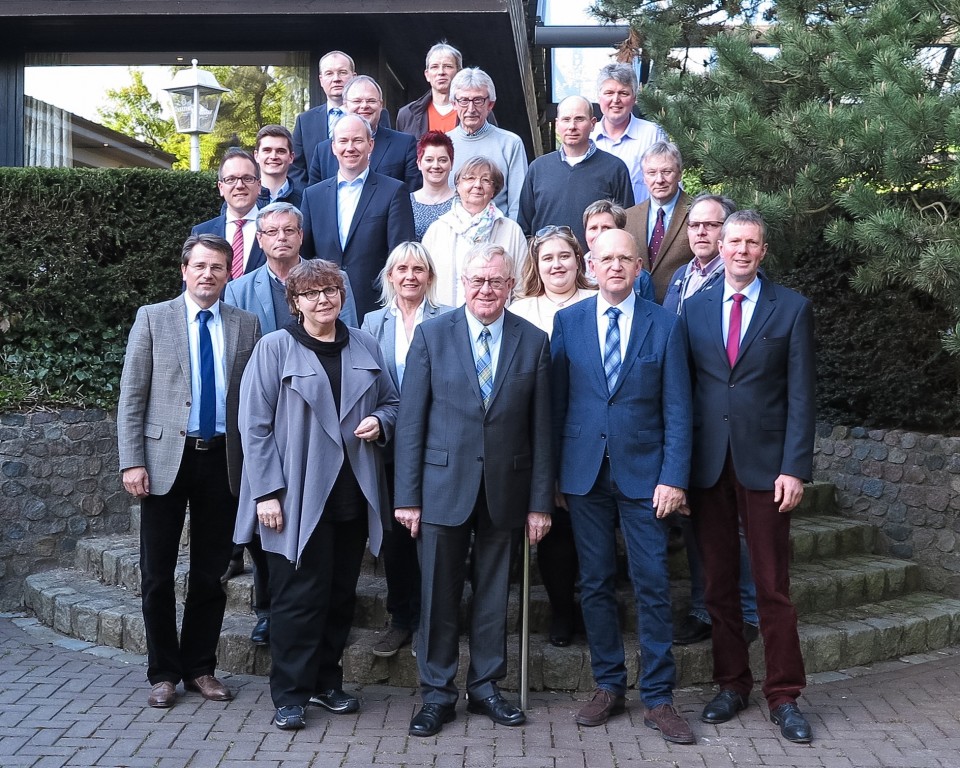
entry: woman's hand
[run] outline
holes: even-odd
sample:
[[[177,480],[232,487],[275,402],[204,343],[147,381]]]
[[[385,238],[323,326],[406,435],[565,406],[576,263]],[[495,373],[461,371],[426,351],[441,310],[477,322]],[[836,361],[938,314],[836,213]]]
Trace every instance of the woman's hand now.
[[[355,436],[362,440],[369,441],[376,441],[380,436],[380,424],[378,419],[374,416],[368,416],[362,420],[354,432]]]
[[[279,500],[275,499],[268,499],[257,503],[257,517],[261,524],[266,528],[275,529],[277,533],[283,531],[283,518],[282,509]]]

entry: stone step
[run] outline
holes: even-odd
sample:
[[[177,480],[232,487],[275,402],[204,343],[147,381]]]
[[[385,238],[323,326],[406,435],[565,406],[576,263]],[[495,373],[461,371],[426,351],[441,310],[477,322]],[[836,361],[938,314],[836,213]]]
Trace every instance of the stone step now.
[[[804,615],[800,627],[801,644],[808,674],[865,665],[900,656],[934,650],[960,642],[960,600],[916,591],[906,596]],[[127,590],[107,586],[69,569],[30,575],[25,590],[25,601],[42,623],[69,636],[138,653],[146,652],[139,598]],[[553,648],[539,632],[530,637],[529,683],[532,689],[590,690],[593,686],[585,638],[578,636],[569,648]],[[416,664],[407,647],[390,659],[378,658],[371,652],[377,638],[377,630],[355,628],[344,656],[345,679],[355,685],[382,683],[409,687],[416,684]],[[254,623],[251,614],[229,612],[225,617],[218,653],[220,668],[229,672],[265,675],[269,670],[269,651],[249,642],[249,633]],[[680,686],[710,682],[712,666],[709,641],[674,649]],[[509,665],[505,689],[518,687],[519,637],[515,631],[508,639]],[[625,638],[631,681],[636,677],[636,635],[628,633]],[[751,664],[759,680],[763,670],[762,642],[751,646]],[[466,640],[461,641],[461,676],[466,668]],[[516,615],[508,626],[517,627]]]

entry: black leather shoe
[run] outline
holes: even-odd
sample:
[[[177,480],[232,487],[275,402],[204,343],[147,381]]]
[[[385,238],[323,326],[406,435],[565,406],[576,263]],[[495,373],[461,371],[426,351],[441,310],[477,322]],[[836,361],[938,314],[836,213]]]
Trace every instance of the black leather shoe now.
[[[758,625],[747,623],[745,622],[743,626],[743,635],[748,645],[749,645],[756,641],[759,635],[759,629]]]
[[[771,710],[771,721],[780,727],[781,735],[789,741],[797,743],[809,743],[812,738],[811,727],[795,703],[785,703]]]
[[[456,719],[455,705],[446,705],[429,703],[424,705],[411,721],[408,733],[412,736],[423,737],[433,736],[440,732],[444,724],[451,722]]]
[[[704,622],[692,615],[688,615],[674,633],[673,643],[677,645],[688,645],[710,639],[712,635],[712,628],[710,624]]]
[[[310,704],[321,707],[334,714],[345,714],[355,712],[359,710],[359,700],[355,697],[345,692],[341,689],[330,689],[316,694],[309,699]]]
[[[574,621],[568,616],[554,614],[552,618],[549,633],[549,642],[556,647],[568,647],[572,641]]]
[[[485,715],[494,722],[506,726],[519,726],[525,722],[525,713],[519,708],[507,702],[499,691],[486,698],[480,699],[470,698],[467,705],[467,712]]]
[[[729,721],[740,711],[744,710],[748,705],[748,698],[728,689],[722,689],[704,708],[701,717],[702,722],[713,724],[721,724]]]
[[[270,635],[270,617],[268,616],[259,619],[249,638],[253,644],[260,646],[265,646],[269,645]]]

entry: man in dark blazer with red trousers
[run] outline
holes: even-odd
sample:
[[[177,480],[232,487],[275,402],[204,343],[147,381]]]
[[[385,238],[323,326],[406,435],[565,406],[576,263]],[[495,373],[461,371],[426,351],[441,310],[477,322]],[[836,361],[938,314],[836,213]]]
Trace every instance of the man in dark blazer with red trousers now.
[[[811,728],[795,703],[806,681],[797,627],[797,613],[790,599],[790,512],[801,501],[804,481],[811,480],[815,425],[815,360],[812,307],[802,295],[757,275],[767,251],[765,222],[754,210],[731,213],[722,228],[719,249],[725,265],[724,286],[697,294],[685,302],[681,317],[690,359],[693,394],[694,432],[690,504],[705,571],[706,605],[712,621],[714,679],[721,690],[702,712],[704,723],[725,723],[746,707],[753,684],[739,598],[739,526],[743,528],[753,569],[761,631],[765,649],[766,673],[762,689],[773,721],[788,741],[803,743],[811,741]]]
[[[335,126],[333,150],[338,162],[338,171],[334,176],[304,190],[301,212],[304,219],[304,234],[301,255],[305,258],[323,258],[338,264],[348,275],[353,288],[358,318],[377,309],[379,290],[374,286],[390,251],[401,242],[416,240],[409,192],[403,183],[371,171],[369,164],[374,142],[369,122],[357,115],[345,115]]]

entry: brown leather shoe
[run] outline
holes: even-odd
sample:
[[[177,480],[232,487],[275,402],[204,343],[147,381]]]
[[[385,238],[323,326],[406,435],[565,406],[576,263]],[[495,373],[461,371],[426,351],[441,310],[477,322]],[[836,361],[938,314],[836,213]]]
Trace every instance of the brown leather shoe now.
[[[229,701],[233,699],[233,695],[226,685],[212,675],[203,675],[191,680],[185,681],[184,686],[186,690],[199,692],[205,699],[213,701]]]
[[[671,704],[664,703],[651,709],[644,708],[644,724],[659,731],[664,739],[669,742],[683,744],[691,744],[696,742],[695,738],[687,722]]]
[[[163,681],[152,686],[147,702],[150,707],[161,708],[168,708],[173,706],[176,700],[176,688],[174,683],[167,681]]]
[[[616,695],[605,689],[597,688],[594,693],[591,701],[579,710],[575,717],[575,722],[580,725],[591,727],[602,725],[607,722],[610,716],[622,713],[625,709],[625,697]]]

